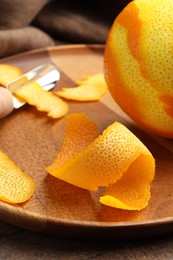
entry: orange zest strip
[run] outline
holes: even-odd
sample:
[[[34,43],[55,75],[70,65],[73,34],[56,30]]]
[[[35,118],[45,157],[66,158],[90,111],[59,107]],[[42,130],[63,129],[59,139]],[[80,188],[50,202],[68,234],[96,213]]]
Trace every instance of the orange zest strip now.
[[[129,210],[140,210],[146,207],[150,198],[150,184],[154,178],[154,161],[150,154],[142,154],[137,157],[137,159],[132,162],[127,171],[123,174],[122,178],[115,183],[109,186],[105,191],[104,195],[100,198],[100,202],[105,205],[117,208]]]
[[[24,173],[22,171],[12,160],[10,160],[8,156],[0,150],[0,200],[13,204],[26,202],[28,200],[32,197],[35,191],[35,184],[33,180],[28,176]]]
[[[23,75],[22,71],[17,67],[9,64],[0,64],[0,85],[4,86],[5,87],[9,82],[14,80]]]
[[[40,111],[46,112],[48,113],[47,115],[53,118],[59,118],[63,116],[67,113],[68,109],[68,104],[49,91],[44,90],[38,83],[34,82],[29,82],[31,83],[27,83],[16,90],[14,94],[18,97],[23,99],[24,100],[29,104],[34,106]]]
[[[49,172],[56,177],[69,183],[88,190],[95,191],[101,186],[106,187],[105,195],[100,198],[100,202],[109,206],[131,210],[140,210],[146,206],[150,197],[150,184],[154,178],[155,170],[155,160],[149,151],[139,139],[124,126],[117,122],[115,122],[107,128],[107,129],[85,148],[80,152],[66,160],[54,166]]]
[[[56,177],[56,169],[62,165],[66,160],[74,156],[86,148],[86,146],[90,144],[95,138],[99,136],[99,132],[96,124],[89,118],[84,114],[82,113],[72,113],[67,117],[65,133],[62,145],[61,150],[56,156],[55,160],[53,161],[51,165],[46,168],[47,172],[48,172]]]
[[[84,80],[80,81],[77,82],[78,86],[77,87],[69,88],[64,88],[60,91],[54,93],[58,95],[63,98],[67,99],[79,101],[96,101],[100,99],[101,97],[107,93],[108,89],[107,85],[105,81],[104,76],[103,74],[95,74],[97,75],[90,76],[86,76],[85,75]]]
[[[18,67],[8,64],[0,64],[0,85],[5,86],[10,82],[16,79],[21,76],[22,76],[23,73],[22,72]]]

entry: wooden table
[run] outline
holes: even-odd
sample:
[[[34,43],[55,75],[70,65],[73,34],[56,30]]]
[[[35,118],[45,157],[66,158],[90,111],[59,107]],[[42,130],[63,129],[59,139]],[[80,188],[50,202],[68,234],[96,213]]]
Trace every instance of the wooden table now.
[[[78,259],[82,260],[101,259],[127,259],[133,260],[134,259],[150,259],[165,260],[173,259],[173,235],[144,239],[122,241],[110,240],[112,241],[98,240],[89,241],[85,240],[77,240],[61,238],[57,237],[29,231],[1,222],[0,223],[0,259],[23,259],[27,260],[32,259],[51,259],[66,260],[70,259],[73,260]]]

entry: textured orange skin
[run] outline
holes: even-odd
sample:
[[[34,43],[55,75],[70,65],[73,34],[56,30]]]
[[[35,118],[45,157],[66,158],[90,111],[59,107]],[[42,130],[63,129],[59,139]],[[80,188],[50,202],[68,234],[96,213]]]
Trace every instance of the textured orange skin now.
[[[140,33],[139,34],[141,24],[138,19],[136,19],[138,12],[136,7],[133,3],[129,11],[128,7],[123,10],[125,11],[121,13],[121,16],[118,16],[113,25],[109,33],[106,45],[104,56],[104,63],[105,77],[110,91],[112,95],[121,107],[123,107],[124,111],[128,114],[130,113],[132,118],[139,118],[139,119],[143,116],[138,109],[137,101],[134,95],[128,91],[121,78],[121,74],[119,70],[119,65],[117,61],[116,56],[112,47],[110,47],[110,42],[109,38],[111,38],[114,33],[114,26],[118,23],[129,29],[128,38],[128,44],[130,48],[132,55],[138,59],[140,59],[140,53],[138,48],[139,44],[138,44]],[[137,41],[130,41],[132,36]],[[134,25],[129,27],[130,24]],[[123,103],[125,99],[125,104]],[[130,112],[129,110],[130,107]]]
[[[20,203],[22,203],[30,199],[33,195],[35,191],[35,183],[32,178],[27,175],[9,158],[4,152],[0,150],[0,200],[6,202],[13,204]]]
[[[59,91],[55,92],[54,93],[63,98],[71,100],[82,101],[96,101],[100,99],[101,97],[107,93],[108,89],[107,85],[105,81],[104,77],[105,76],[101,73],[90,76],[85,76],[84,75],[83,80],[77,82],[77,86],[76,87],[68,88],[63,88]]]
[[[127,38],[128,44],[130,50],[132,55],[138,60],[140,60],[141,56],[139,48],[139,46],[140,32],[142,24],[140,20],[139,18],[138,20],[138,10],[133,2],[128,7],[130,8],[125,8],[123,12],[122,11],[121,16],[118,16],[116,22],[123,26],[123,27],[127,28],[128,32]]]
[[[160,98],[161,101],[166,105],[165,110],[169,116],[170,115],[173,119],[173,97],[170,96],[165,94],[166,95],[161,95]]]
[[[59,167],[67,160],[83,150],[85,148],[97,137],[99,136],[99,132],[96,124],[89,118],[84,114],[82,113],[71,113],[67,118],[66,123],[66,127],[63,142],[61,148],[61,150],[57,153],[56,157],[52,163],[46,169],[46,171],[56,177],[53,173],[55,169]]]
[[[22,72],[19,68],[13,65],[9,64],[0,64],[0,85],[5,86],[10,82],[21,76],[22,76],[23,73]]]
[[[95,123],[81,113],[76,113],[70,115],[67,119],[65,134],[61,149],[52,164],[47,167],[45,170],[55,177],[84,189],[95,191],[97,190],[99,186],[105,186],[105,194],[100,198],[100,202],[108,206],[129,210],[140,210],[146,207],[150,198],[150,185],[154,178],[155,174],[155,161],[152,155],[147,149],[129,130],[119,123],[116,122],[108,127],[103,133],[102,135],[99,135]]]
[[[105,65],[105,74],[107,83],[109,87],[109,89],[114,99],[115,98],[117,100],[119,105],[123,107],[127,114],[129,112],[129,111],[128,112],[129,106],[132,110],[130,111],[133,118],[137,116],[137,117],[141,118],[142,116],[138,110],[138,108],[136,104],[137,103],[136,98],[122,85],[124,84],[121,78],[121,73],[120,73],[118,64],[116,58],[112,49],[110,48],[106,48],[105,51],[104,59]],[[113,71],[109,68],[114,68]],[[125,104],[124,105],[124,100],[126,100]]]
[[[104,56],[104,70],[105,78],[112,96],[121,108],[135,121],[143,128],[155,134],[160,136],[169,138],[173,138],[173,130],[167,129],[159,128],[159,125],[153,124],[148,123],[147,118],[145,119],[140,106],[139,102],[138,97],[134,95],[128,88],[122,78],[121,71],[117,58],[115,48],[111,40],[113,39],[114,35],[114,31],[117,24],[121,25],[123,27],[127,30],[127,42],[129,50],[131,54],[134,58],[140,65],[140,69],[142,77],[146,79],[151,83],[153,83],[146,70],[145,66],[143,66],[141,58],[142,56],[141,52],[140,39],[141,30],[142,26],[142,22],[139,17],[138,13],[139,13],[138,9],[134,2],[130,2],[126,7],[115,20],[110,30],[106,44]],[[161,93],[158,96],[158,103],[163,103],[163,109],[169,117],[173,118],[173,110],[172,106],[173,102],[173,97],[165,93]],[[157,90],[157,84],[151,84],[152,88]]]

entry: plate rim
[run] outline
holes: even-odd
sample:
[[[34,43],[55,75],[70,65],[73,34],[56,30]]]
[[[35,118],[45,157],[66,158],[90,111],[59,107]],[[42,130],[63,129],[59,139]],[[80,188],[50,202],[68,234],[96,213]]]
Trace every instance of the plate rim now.
[[[0,58],[0,63],[5,62],[9,60],[19,58],[17,57],[22,57],[22,56],[35,54],[47,51],[52,51],[60,49],[66,50],[64,49],[77,49],[79,48],[84,49],[88,47],[92,48],[98,48],[103,49],[105,48],[105,44],[86,44],[80,43],[82,44],[71,44],[57,45],[51,46],[40,48],[30,50],[15,54],[8,56],[9,57]]]
[[[108,239],[113,240],[126,239],[130,240],[139,238],[140,239],[152,237],[156,237],[162,235],[170,235],[173,231],[173,217],[170,217],[153,220],[146,221],[116,222],[88,221],[84,220],[84,221],[60,219],[58,220],[54,217],[48,217],[46,221],[44,219],[39,213],[29,212],[27,222],[28,222],[26,227],[26,221],[22,222],[21,221],[23,218],[21,214],[17,214],[21,210],[20,206],[16,207],[10,204],[5,203],[1,202],[2,208],[0,205],[1,220],[26,230],[48,234],[66,238],[97,239]],[[9,208],[8,213],[13,215],[12,221],[6,221],[6,212],[2,218],[3,207]],[[35,227],[35,222],[39,223],[39,227]],[[29,210],[25,210],[26,214]]]

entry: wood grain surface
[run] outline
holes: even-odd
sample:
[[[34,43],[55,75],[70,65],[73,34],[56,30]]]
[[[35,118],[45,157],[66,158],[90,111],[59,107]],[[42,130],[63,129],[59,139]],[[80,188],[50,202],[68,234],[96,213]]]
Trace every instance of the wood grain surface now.
[[[95,193],[84,190],[59,180],[49,175],[44,171],[45,167],[51,163],[55,155],[60,148],[63,136],[66,116],[58,120],[50,119],[43,113],[39,112],[33,107],[26,105],[0,121],[0,147],[21,169],[35,180],[36,184],[36,192],[30,201],[22,205],[14,206],[0,202],[0,219],[4,221],[25,229],[67,237],[84,238],[131,238],[155,236],[162,234],[167,234],[173,232],[173,208],[172,204],[173,200],[172,190],[173,176],[173,162],[172,158],[173,146],[172,140],[162,139],[151,135],[143,131],[132,122],[121,110],[116,104],[109,93],[99,101],[101,102],[68,102],[70,108],[68,114],[74,112],[83,112],[97,122],[100,132],[101,132],[110,124],[115,121],[119,121],[128,127],[147,146],[154,156],[156,160],[156,177],[151,188],[151,199],[147,208],[139,212],[132,212],[115,209],[100,205],[98,201],[99,192]],[[103,72],[103,62],[104,46],[90,45],[75,45],[56,47],[30,52],[12,57],[1,61],[19,66],[25,72],[35,66],[50,61],[56,64],[61,71],[61,79],[53,91],[55,91],[62,87],[70,87],[75,86],[75,81],[82,79],[82,75],[91,75],[97,73]]]
[[[32,260],[52,260],[56,259],[61,260],[101,260],[139,260],[172,260],[173,252],[173,235],[162,236],[158,237],[133,240],[105,240],[107,239],[100,240],[74,239],[62,238],[45,234],[28,231],[25,229],[18,228],[13,225],[8,224],[4,222],[0,222],[0,259],[9,260],[19,259]]]

